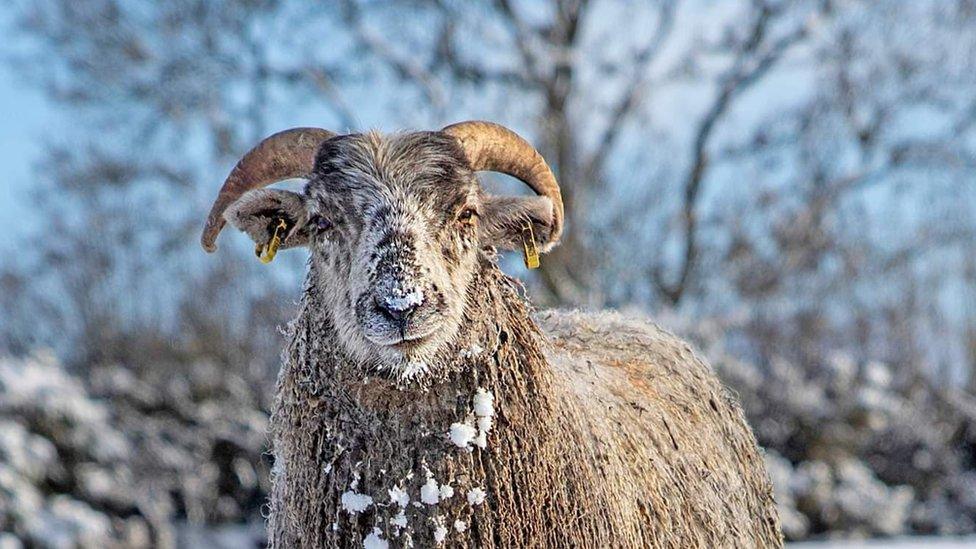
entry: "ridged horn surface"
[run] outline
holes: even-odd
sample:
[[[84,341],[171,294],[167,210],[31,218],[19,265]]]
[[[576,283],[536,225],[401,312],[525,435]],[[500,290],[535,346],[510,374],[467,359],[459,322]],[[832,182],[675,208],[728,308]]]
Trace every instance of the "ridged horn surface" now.
[[[500,125],[485,121],[466,121],[447,126],[441,131],[458,139],[472,169],[476,171],[493,171],[503,173],[519,179],[529,186],[536,194],[550,198],[553,204],[552,242],[556,242],[561,234],[564,214],[560,188],[552,171],[543,157],[531,144],[514,132]]]
[[[206,251],[211,252],[216,251],[216,239],[226,222],[223,216],[224,211],[247,191],[269,185],[278,181],[294,178],[306,178],[313,172],[316,155],[322,143],[337,134],[324,129],[303,127],[286,130],[275,134],[265,139],[243,156],[225,180],[210,211],[201,238],[201,244]]]

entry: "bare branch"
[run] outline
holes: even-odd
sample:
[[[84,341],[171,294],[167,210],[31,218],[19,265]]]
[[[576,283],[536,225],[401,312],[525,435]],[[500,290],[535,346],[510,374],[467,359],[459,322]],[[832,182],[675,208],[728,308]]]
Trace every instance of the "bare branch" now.
[[[643,93],[647,85],[647,73],[655,60],[662,44],[672,31],[676,2],[672,0],[662,3],[658,23],[655,33],[644,48],[639,51],[633,62],[635,68],[629,83],[617,104],[613,109],[608,123],[595,149],[586,162],[583,172],[590,179],[603,165],[615,141],[628,117],[639,105],[643,98]]]
[[[307,71],[310,78],[314,85],[327,96],[331,105],[340,119],[340,123],[344,129],[357,129],[356,117],[353,111],[342,95],[337,87],[326,71],[319,68],[312,68]]]
[[[481,84],[488,81],[511,84],[523,88],[528,88],[538,85],[538,82],[531,81],[524,72],[513,69],[487,69],[461,59],[454,46],[454,35],[457,27],[454,14],[448,12],[446,7],[440,7],[444,12],[444,25],[439,39],[435,58],[431,70],[436,70],[442,66],[447,68],[453,78],[460,82],[467,82],[477,84]]]
[[[399,54],[391,44],[385,40],[381,34],[371,29],[364,23],[360,9],[355,0],[345,0],[343,3],[345,20],[354,31],[354,36],[373,54],[382,60],[396,72],[401,78],[415,82],[419,85],[430,105],[437,111],[442,111],[446,106],[445,93],[443,87],[434,75],[422,65],[409,57]]]
[[[683,184],[682,215],[682,230],[684,234],[683,251],[677,279],[672,283],[667,283],[659,269],[651,274],[658,291],[673,305],[679,302],[687,289],[689,278],[698,257],[698,219],[696,211],[702,182],[710,162],[707,146],[717,124],[728,112],[734,100],[747,90],[773,67],[791,47],[807,36],[807,28],[802,26],[773,43],[762,53],[755,57],[764,43],[770,19],[774,12],[767,4],[759,1],[759,11],[749,37],[740,51],[730,73],[722,79],[721,90],[699,125],[693,142],[691,167]]]
[[[543,84],[545,80],[538,65],[538,60],[531,50],[530,43],[532,39],[533,31],[527,27],[515,12],[511,4],[510,0],[496,0],[496,6],[511,26],[515,39],[515,44],[522,59],[528,80],[539,84]]]

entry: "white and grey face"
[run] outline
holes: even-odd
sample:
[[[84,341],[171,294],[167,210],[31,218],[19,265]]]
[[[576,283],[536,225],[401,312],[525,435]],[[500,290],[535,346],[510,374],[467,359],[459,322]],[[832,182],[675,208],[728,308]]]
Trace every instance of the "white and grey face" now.
[[[330,315],[348,352],[357,358],[401,375],[424,367],[458,331],[468,288],[476,267],[479,242],[477,227],[481,204],[478,184],[449,139],[431,132],[383,138],[373,134],[350,136],[330,140],[320,152],[316,176],[308,183],[305,194],[309,217],[309,243],[319,283],[329,297]]]
[[[311,253],[313,283],[318,287],[341,344],[350,357],[398,379],[412,378],[436,368],[438,353],[446,348],[459,332],[470,286],[480,265],[479,250],[486,247],[521,248],[525,225],[530,222],[539,247],[545,252],[552,244],[553,204],[547,197],[495,197],[483,192],[455,138],[440,132],[417,132],[387,136],[373,133],[338,136],[324,142],[318,152],[315,168],[303,194],[274,189],[251,190],[236,201],[225,213],[226,220],[261,244],[268,243],[278,219],[286,219],[289,229],[281,247],[307,246]]]

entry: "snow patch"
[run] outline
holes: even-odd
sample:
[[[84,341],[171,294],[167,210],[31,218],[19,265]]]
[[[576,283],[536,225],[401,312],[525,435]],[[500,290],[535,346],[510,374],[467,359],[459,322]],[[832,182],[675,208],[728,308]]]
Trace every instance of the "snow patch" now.
[[[460,520],[456,520],[454,523],[454,529],[459,533],[463,532],[467,529],[467,525],[465,521]]]
[[[388,542],[381,537],[381,532],[379,528],[374,528],[371,534],[370,534],[364,539],[363,544],[364,549],[388,549],[389,545]]]
[[[433,477],[428,477],[427,481],[421,488],[421,495],[420,497],[422,502],[428,505],[436,505],[439,501],[439,489],[437,483]]]
[[[403,368],[400,376],[404,379],[408,379],[425,372],[428,370],[428,363],[421,361],[414,360],[408,362]]]
[[[484,350],[480,345],[476,344],[472,344],[469,348],[461,350],[459,354],[461,358],[472,358],[480,355]]]
[[[470,445],[477,435],[476,429],[471,424],[455,422],[450,426],[449,436],[452,443],[461,448],[466,448]]]
[[[487,390],[479,387],[473,398],[473,412],[476,419],[477,429],[472,423],[472,419],[470,415],[463,423],[459,422],[452,424],[449,434],[452,442],[458,447],[467,448],[472,444],[483,449],[487,448],[487,437],[493,425],[494,405],[494,396]]]
[[[480,505],[485,501],[487,493],[483,489],[479,487],[475,487],[467,492],[467,499],[470,504],[475,506]]]
[[[410,499],[409,495],[406,490],[398,486],[391,489],[387,491],[389,495],[391,503],[396,503],[400,508],[406,507],[409,503]]]
[[[477,417],[478,435],[474,440],[474,444],[483,449],[487,448],[487,436],[493,425],[494,403],[494,398],[492,394],[483,388],[478,388],[473,400],[474,412]]]
[[[406,528],[408,523],[405,513],[402,508],[397,515],[393,518],[389,520],[391,524],[400,528]]]
[[[482,449],[487,449],[487,432],[482,430],[478,432],[478,434],[472,442],[476,446]]]
[[[448,531],[448,529],[442,524],[436,526],[434,533],[434,539],[437,544],[441,544],[445,541]]]
[[[352,514],[357,514],[366,510],[373,502],[372,498],[368,495],[356,493],[350,490],[341,495],[341,505],[344,510]]]
[[[419,306],[424,300],[424,292],[419,288],[414,288],[412,291],[405,293],[400,292],[384,299],[385,305],[390,309],[398,311],[402,311]]]
[[[492,394],[483,388],[479,387],[477,390],[473,400],[475,414],[480,418],[493,416],[494,410],[493,404],[494,402],[494,398]]]

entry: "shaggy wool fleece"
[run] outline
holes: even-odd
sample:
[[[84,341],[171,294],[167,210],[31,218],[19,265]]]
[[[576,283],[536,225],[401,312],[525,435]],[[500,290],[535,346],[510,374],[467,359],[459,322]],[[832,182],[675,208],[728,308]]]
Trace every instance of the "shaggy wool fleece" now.
[[[545,312],[532,317],[516,283],[487,264],[472,287],[462,333],[437,365],[438,376],[423,386],[400,385],[365,371],[342,355],[319,292],[311,284],[305,292],[299,317],[292,325],[272,418],[274,465],[269,532],[272,547],[477,547],[482,548],[623,547],[779,547],[782,541],[771,489],[756,441],[737,402],[687,344],[644,320],[608,314]]]

